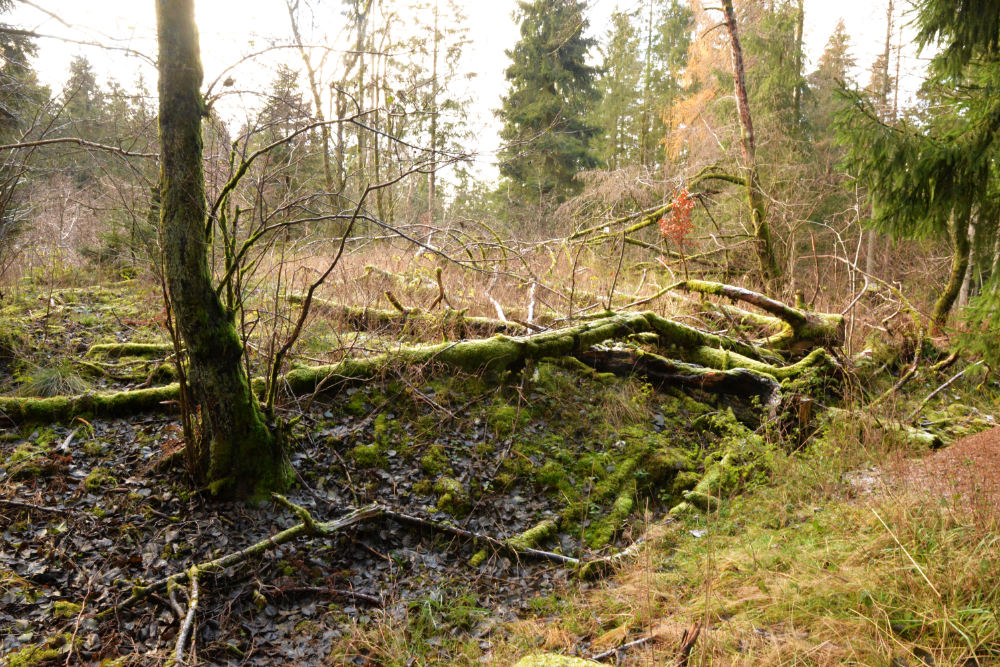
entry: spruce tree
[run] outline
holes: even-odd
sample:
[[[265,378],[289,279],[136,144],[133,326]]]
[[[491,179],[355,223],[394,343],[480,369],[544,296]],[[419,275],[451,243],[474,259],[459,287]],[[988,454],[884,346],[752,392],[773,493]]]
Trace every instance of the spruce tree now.
[[[601,74],[597,86],[602,98],[595,119],[603,132],[599,142],[600,157],[609,169],[616,169],[626,164],[633,164],[639,158],[643,100],[638,90],[643,65],[640,59],[639,35],[629,14],[616,11],[612,16],[612,25],[607,46],[603,51],[603,62]]]
[[[574,177],[579,171],[596,167],[599,163],[592,146],[599,130],[586,119],[600,97],[595,85],[596,69],[586,62],[588,51],[596,42],[585,35],[589,24],[584,14],[586,4],[580,0],[521,0],[516,16],[520,21],[520,40],[507,54],[512,62],[505,72],[510,88],[498,113],[504,124],[501,134],[506,146],[500,151],[500,171],[515,198],[528,202],[562,201],[579,189]]]
[[[942,328],[957,297],[969,265],[971,240],[970,227],[975,231],[994,226],[997,185],[996,161],[1000,154],[1000,62],[1000,4],[978,0],[924,0],[917,5],[918,43],[923,47],[933,44],[940,49],[932,60],[925,89],[935,99],[934,112],[915,120],[884,121],[876,106],[859,94],[853,95],[853,106],[839,118],[839,134],[847,149],[846,167],[867,185],[873,210],[871,225],[878,231],[901,237],[948,239],[953,249],[952,265],[948,281],[937,300],[932,317],[935,327]],[[997,328],[996,308],[991,305],[980,310],[979,323]],[[997,304],[996,276],[984,302]],[[995,235],[975,233],[977,239]]]

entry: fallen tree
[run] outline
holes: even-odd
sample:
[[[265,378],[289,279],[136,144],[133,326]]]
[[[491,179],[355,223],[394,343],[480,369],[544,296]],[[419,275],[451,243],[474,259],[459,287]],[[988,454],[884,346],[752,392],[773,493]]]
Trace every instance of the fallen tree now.
[[[434,365],[470,373],[496,374],[519,371],[528,363],[548,359],[558,360],[571,357],[623,375],[636,370],[659,383],[680,386],[696,385],[707,391],[772,397],[777,381],[794,377],[810,369],[836,369],[837,361],[822,348],[817,348],[795,364],[783,364],[777,355],[758,345],[698,329],[649,311],[641,312],[606,313],[563,328],[521,336],[498,335],[488,338],[427,345],[404,346],[371,357],[349,357],[335,364],[293,369],[280,378],[281,385],[292,395],[330,393],[403,367]],[[116,417],[159,409],[178,401],[179,389],[176,383],[167,386],[112,393],[95,393],[47,398],[0,397],[0,411],[9,422],[65,422],[76,417]],[[611,341],[631,343],[628,351],[595,350],[594,346]],[[252,385],[259,396],[264,391],[264,381],[258,378]],[[652,345],[657,352],[643,351],[639,344]]]
[[[844,340],[844,317],[839,314],[814,312],[789,305],[748,289],[716,282],[696,280],[687,280],[674,285],[675,289],[706,295],[720,296],[752,305],[764,311],[768,316],[741,310],[728,310],[729,313],[762,326],[777,328],[776,332],[755,343],[775,350],[798,352],[818,346],[840,346]]]

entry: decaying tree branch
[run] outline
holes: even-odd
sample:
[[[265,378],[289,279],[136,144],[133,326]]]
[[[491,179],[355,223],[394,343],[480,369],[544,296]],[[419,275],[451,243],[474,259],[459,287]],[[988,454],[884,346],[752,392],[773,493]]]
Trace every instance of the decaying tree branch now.
[[[747,303],[759,308],[772,316],[778,324],[783,324],[782,331],[768,337],[758,343],[778,350],[799,351],[816,346],[840,346],[844,340],[844,319],[842,315],[829,313],[816,313],[788,305],[759,293],[740,287],[714,282],[695,280],[687,280],[676,284],[676,289],[708,295],[724,296],[730,299]],[[761,316],[752,316],[759,323],[769,323]]]

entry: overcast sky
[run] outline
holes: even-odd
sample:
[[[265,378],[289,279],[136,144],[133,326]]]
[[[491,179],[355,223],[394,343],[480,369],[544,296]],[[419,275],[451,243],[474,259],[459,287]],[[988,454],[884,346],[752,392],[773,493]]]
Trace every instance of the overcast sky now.
[[[16,0],[14,9],[3,21],[44,34],[133,49],[151,56],[155,54],[154,0]],[[503,51],[512,47],[519,34],[511,15],[517,0],[458,0],[468,16],[469,35],[472,41],[465,53],[466,70],[478,73],[471,83],[480,140],[480,168],[486,170],[498,143],[497,128],[492,112],[506,88],[503,73],[508,61]],[[286,40],[290,33],[285,0],[201,0],[196,2],[206,80],[210,81],[240,58],[274,40]],[[815,64],[838,20],[844,18],[860,70],[866,70],[884,45],[886,0],[805,0],[805,38],[810,64]],[[125,53],[52,39],[39,41],[39,54],[35,64],[42,80],[57,91],[65,79],[68,63],[75,54],[87,55],[102,79],[113,77],[128,87],[142,71],[151,89],[155,89],[155,74],[150,65]],[[626,10],[645,5],[645,0],[591,0],[591,34],[599,38],[605,37],[610,14],[617,8]],[[244,65],[235,72],[236,87],[259,89],[271,79],[271,69]],[[901,74],[905,88],[912,89],[920,66],[905,32]],[[330,7],[341,5],[337,0],[319,0],[318,4]],[[229,106],[229,114],[235,117],[244,104]],[[289,54],[288,62],[297,67],[293,54]],[[327,30],[333,36],[338,30]]]

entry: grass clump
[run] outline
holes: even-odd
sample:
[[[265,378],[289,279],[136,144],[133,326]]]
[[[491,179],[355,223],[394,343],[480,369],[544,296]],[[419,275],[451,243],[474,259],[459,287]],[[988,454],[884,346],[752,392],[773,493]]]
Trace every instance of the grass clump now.
[[[36,366],[20,377],[21,383],[17,391],[20,396],[46,398],[61,396],[70,396],[82,394],[91,389],[90,385],[76,373],[72,365],[68,362],[63,362],[52,366]]]

